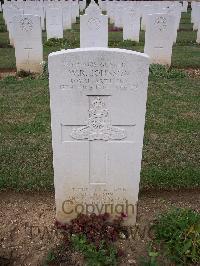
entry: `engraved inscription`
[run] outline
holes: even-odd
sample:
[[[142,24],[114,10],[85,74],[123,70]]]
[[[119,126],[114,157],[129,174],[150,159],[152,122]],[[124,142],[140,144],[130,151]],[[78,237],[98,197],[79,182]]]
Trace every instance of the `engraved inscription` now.
[[[100,29],[101,21],[97,18],[90,18],[87,23],[88,24],[88,28],[91,30],[99,30]]]
[[[161,16],[158,17],[157,16],[154,22],[154,25],[160,30],[158,31],[163,31],[167,29],[167,19],[165,17]]]
[[[68,83],[61,85],[61,89],[66,90],[72,90],[74,89],[85,92],[88,91],[92,92],[94,91],[96,95],[96,89],[100,92],[104,90],[105,91],[113,90],[120,91],[134,91],[138,89],[143,81],[141,79],[139,75],[134,79],[130,78],[131,74],[134,70],[128,66],[125,59],[121,62],[115,62],[112,58],[112,61],[109,61],[109,58],[100,57],[95,59],[97,61],[91,60],[85,62],[80,58],[76,58],[74,55],[73,59],[67,61],[63,57],[63,62],[67,76],[71,77],[65,81]],[[136,70],[134,71],[139,71],[140,67],[135,65]],[[143,73],[143,69],[141,69],[141,73]]]
[[[92,108],[89,109],[89,116],[88,125],[81,127],[77,129],[73,129],[71,133],[71,137],[75,139],[81,140],[86,139],[91,141],[92,140],[119,140],[123,139],[127,137],[125,130],[115,126],[112,126],[110,122],[109,111],[106,107],[104,101],[98,97],[92,102]]]
[[[33,25],[33,24],[32,20],[26,17],[20,20],[20,26],[22,30],[23,31],[27,31],[25,32],[32,31]]]

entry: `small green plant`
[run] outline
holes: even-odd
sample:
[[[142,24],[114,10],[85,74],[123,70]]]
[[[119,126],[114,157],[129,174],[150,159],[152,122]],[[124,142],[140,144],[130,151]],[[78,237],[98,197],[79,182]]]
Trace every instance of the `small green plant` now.
[[[74,265],[73,261],[71,256],[73,251],[71,250],[68,242],[64,244],[66,245],[61,244],[61,245],[56,246],[56,248],[50,250],[46,256],[42,264],[44,266],[62,265]]]
[[[117,261],[117,250],[115,246],[111,245],[107,246],[105,242],[103,241],[102,240],[98,248],[93,244],[88,242],[88,241],[85,235],[72,235],[71,238],[72,245],[76,251],[78,251],[82,253],[83,254],[86,261],[86,265],[91,266],[95,266],[100,265],[98,266],[111,265],[116,265]]]
[[[188,265],[191,263],[200,265],[200,214],[192,210],[188,209],[173,209],[166,213],[160,215],[156,221],[152,228],[155,235],[155,240],[164,248],[164,252],[169,259],[180,265]]]
[[[150,67],[150,79],[164,78],[169,79],[174,79],[183,78],[187,76],[188,75],[184,72],[180,70],[171,68],[168,68],[165,66],[157,64],[151,64]]]
[[[153,249],[152,244],[153,243],[151,243],[148,249],[148,257],[146,258],[142,258],[141,261],[140,265],[143,266],[158,266],[157,259],[157,258],[159,255],[159,253]]]
[[[137,42],[130,40],[127,40],[123,41],[123,48],[129,47],[127,48],[134,46],[138,45],[137,44]]]
[[[8,76],[3,79],[4,82],[9,84],[17,81],[17,80],[16,76]]]
[[[44,45],[44,46],[49,47],[59,47],[61,49],[65,49],[67,45],[67,41],[66,39],[58,38],[60,39],[55,38],[51,38],[45,42]]]
[[[7,30],[6,26],[2,24],[1,26],[0,24],[0,32],[6,32]]]
[[[53,251],[50,250],[48,253],[44,263],[44,266],[48,265],[56,260],[56,256]]]
[[[42,64],[43,72],[42,70],[41,78],[46,79],[50,78],[49,77],[48,68],[48,61],[43,61]]]

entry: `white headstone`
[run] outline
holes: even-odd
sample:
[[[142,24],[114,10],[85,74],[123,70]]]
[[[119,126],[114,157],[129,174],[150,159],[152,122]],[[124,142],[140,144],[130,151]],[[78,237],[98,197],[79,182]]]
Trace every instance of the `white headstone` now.
[[[141,30],[145,30],[146,28],[146,19],[147,15],[155,13],[154,12],[154,7],[149,4],[145,5],[144,5],[141,10],[142,14],[141,25]]]
[[[66,29],[71,29],[72,27],[72,17],[71,4],[69,3],[68,5],[62,8],[63,20],[63,28]]]
[[[112,1],[108,1],[107,4],[107,14],[110,20],[110,23],[113,24],[114,22],[114,13],[115,15],[114,9],[114,5]]]
[[[183,4],[182,9],[183,12],[187,12],[188,5],[188,1],[183,1],[183,2],[182,6]]]
[[[117,4],[116,5],[114,9],[114,26],[117,28],[122,28],[123,26],[123,5]]]
[[[56,206],[56,219],[61,222],[67,222],[76,216],[78,212],[87,212],[87,204],[90,204],[90,212],[102,213],[108,212],[114,215],[124,212],[128,214],[128,224],[134,224],[136,217],[136,207],[138,198],[144,129],[147,93],[149,61],[147,56],[143,54],[126,50],[106,48],[94,48],[82,49],[78,49],[56,52],[49,55],[49,72],[51,119],[54,175]]]
[[[71,3],[72,17],[72,23],[76,23],[76,18],[79,17],[79,5],[77,1],[70,1]]]
[[[98,3],[102,11],[105,11],[103,12],[107,11],[107,4],[106,0],[102,1],[103,0],[99,0]]]
[[[197,34],[197,38],[196,42],[200,44],[200,23],[199,21]]]
[[[171,63],[172,48],[173,42],[173,35],[175,24],[175,17],[167,14],[154,14],[152,15],[148,15],[146,19],[147,24],[146,22],[145,43],[144,52],[149,55],[150,58],[152,63],[160,64],[169,65],[170,67]]]
[[[107,47],[108,45],[108,18],[106,15],[102,15],[100,10],[98,6],[95,4],[90,4],[90,5],[86,10],[86,14],[81,16],[80,17],[80,46],[81,48],[90,47]]]
[[[129,9],[129,8],[124,10],[123,19],[123,40],[130,40],[134,41],[139,42],[140,26],[140,17],[139,12],[135,9]]]
[[[25,15],[21,15],[14,18],[15,46],[15,52],[17,71],[23,70],[38,73],[42,71],[43,52],[42,41],[42,34],[40,20],[40,16]]]
[[[85,9],[86,7],[86,0],[83,0],[79,1],[79,8],[82,13]]]
[[[7,28],[9,35],[9,40],[11,45],[14,46],[14,33],[15,35],[14,28],[14,17],[19,15],[23,14],[23,10],[10,7],[6,7],[4,10],[5,17]]]
[[[46,24],[47,36],[47,40],[51,38],[63,38],[63,28],[62,13],[62,9],[60,8],[47,8],[46,13]]]
[[[23,6],[24,11],[24,14],[27,14],[40,16],[41,22],[41,26],[44,31],[45,29],[45,13],[43,7],[40,3],[39,1],[39,4],[38,2],[34,3],[36,2],[26,2],[28,1],[24,2],[24,8]],[[38,3],[38,4],[35,4],[37,3]]]
[[[198,29],[198,25],[200,21],[200,3],[196,2],[196,3],[193,9],[192,10],[192,18],[193,26],[193,30],[197,30]]]

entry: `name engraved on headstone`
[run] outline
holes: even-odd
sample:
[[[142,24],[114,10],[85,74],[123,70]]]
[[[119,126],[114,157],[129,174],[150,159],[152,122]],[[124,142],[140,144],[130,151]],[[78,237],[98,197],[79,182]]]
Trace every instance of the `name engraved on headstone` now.
[[[128,71],[128,66],[125,61],[117,64],[110,62],[104,61],[100,63],[91,61],[82,64],[80,59],[74,62],[66,62],[65,68],[64,70],[66,74],[70,77],[67,84],[62,84],[59,89],[66,90],[77,89],[84,91],[88,90],[92,91],[101,90],[107,90],[111,89],[123,91],[132,91],[137,90],[138,86],[137,80],[131,82],[128,78],[130,75],[130,71]]]

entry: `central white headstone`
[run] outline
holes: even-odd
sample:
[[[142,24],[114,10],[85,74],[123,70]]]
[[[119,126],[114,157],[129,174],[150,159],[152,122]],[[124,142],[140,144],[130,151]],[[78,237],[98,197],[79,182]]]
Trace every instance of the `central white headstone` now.
[[[114,216],[123,212],[128,214],[128,224],[134,224],[136,217],[136,207],[138,198],[145,118],[149,62],[147,55],[127,50],[103,48],[94,48],[78,49],[56,52],[49,55],[49,70],[51,117],[55,193],[56,201],[56,219],[61,222],[67,222],[81,212],[110,213]]]
[[[81,16],[80,17],[80,46],[81,48],[92,47],[107,47],[108,45],[108,18],[106,15],[102,15],[100,9],[95,3],[91,3],[87,9],[86,10],[86,14]]]

